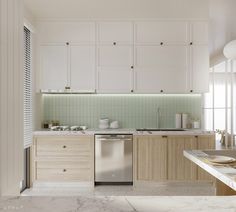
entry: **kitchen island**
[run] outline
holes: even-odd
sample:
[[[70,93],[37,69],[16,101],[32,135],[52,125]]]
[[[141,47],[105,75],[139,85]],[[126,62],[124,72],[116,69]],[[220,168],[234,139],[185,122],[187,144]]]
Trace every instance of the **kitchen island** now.
[[[216,178],[216,195],[236,195],[236,165],[234,164],[225,164],[219,165],[211,163],[207,160],[208,155],[215,155],[230,156],[236,158],[236,150],[213,150],[209,151],[195,150],[185,150],[184,152],[184,156],[196,164],[211,175]]]

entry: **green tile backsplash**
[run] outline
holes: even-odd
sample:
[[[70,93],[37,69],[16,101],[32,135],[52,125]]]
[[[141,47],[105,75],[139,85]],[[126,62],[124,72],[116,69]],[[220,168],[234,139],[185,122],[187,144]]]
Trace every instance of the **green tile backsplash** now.
[[[43,116],[44,120],[59,120],[61,125],[86,125],[91,128],[97,128],[99,119],[106,117],[112,120],[118,120],[122,128],[145,128],[157,127],[158,109],[159,107],[159,127],[166,128],[170,128],[175,127],[175,113],[188,113],[193,118],[201,118],[201,95],[65,95],[43,94]]]

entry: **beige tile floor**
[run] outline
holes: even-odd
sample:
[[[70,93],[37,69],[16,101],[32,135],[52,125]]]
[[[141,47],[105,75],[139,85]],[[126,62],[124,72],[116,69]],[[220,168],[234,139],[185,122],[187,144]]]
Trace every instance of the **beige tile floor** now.
[[[32,188],[25,190],[22,194],[22,196],[214,196],[215,192],[214,186],[210,183],[201,183],[197,182],[195,183],[183,182],[179,183],[166,183],[153,186],[145,186],[140,187],[126,186],[97,186],[93,188],[89,187],[82,187],[84,188],[78,187],[62,187],[64,188],[56,187],[42,187]]]

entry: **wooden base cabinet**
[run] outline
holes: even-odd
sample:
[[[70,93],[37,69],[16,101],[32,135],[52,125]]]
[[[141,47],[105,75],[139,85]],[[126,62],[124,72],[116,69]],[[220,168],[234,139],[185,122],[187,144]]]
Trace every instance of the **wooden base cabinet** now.
[[[162,136],[136,136],[134,139],[134,180],[137,181],[160,181],[167,180],[167,138]]]
[[[94,182],[94,140],[93,136],[38,136],[34,138],[32,150],[32,175],[31,184],[36,181],[39,182]]]
[[[197,139],[193,136],[168,136],[168,180],[185,180],[189,181],[193,180],[197,180],[197,166],[189,160],[188,159],[184,157],[183,152],[185,150],[197,149]]]
[[[198,136],[197,142],[199,151],[200,150],[206,150],[215,149],[215,136],[201,135],[203,136]],[[198,165],[198,175],[197,179],[201,181],[215,181],[214,177],[208,173],[200,167]]]
[[[184,150],[205,149],[215,149],[215,136],[213,135],[185,136],[181,135],[177,136],[176,135],[170,136],[158,136],[152,135],[148,136],[139,136],[134,136],[134,182],[139,182],[143,181],[148,182],[176,181],[215,181],[212,177],[196,165],[186,158],[184,157],[183,152]]]

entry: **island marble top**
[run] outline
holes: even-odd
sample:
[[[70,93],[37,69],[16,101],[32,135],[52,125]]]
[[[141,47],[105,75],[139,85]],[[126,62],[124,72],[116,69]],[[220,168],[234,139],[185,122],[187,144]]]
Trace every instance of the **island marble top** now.
[[[215,165],[208,162],[207,163],[207,159],[206,159],[208,155],[203,151],[201,150],[185,150],[184,152],[184,156],[199,166],[213,176],[224,183],[231,188],[236,191],[236,167],[231,166],[226,164],[224,165]],[[225,152],[225,150],[216,150],[215,149],[216,155],[220,155],[220,151]],[[214,150],[211,150],[212,153]]]

